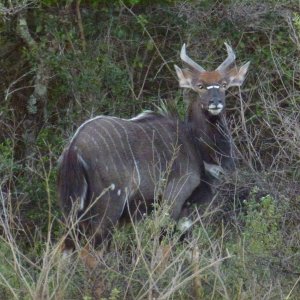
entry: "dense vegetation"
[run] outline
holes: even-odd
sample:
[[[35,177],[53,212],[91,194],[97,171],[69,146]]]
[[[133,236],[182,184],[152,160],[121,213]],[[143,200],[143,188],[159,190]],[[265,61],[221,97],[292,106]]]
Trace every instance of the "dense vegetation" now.
[[[107,1],[4,0],[0,4],[0,201],[0,299],[9,299],[143,299],[299,299],[300,291],[300,108],[300,69],[299,65],[300,39],[300,10],[298,1],[275,1],[241,0],[211,1],[207,0]],[[237,54],[238,63],[252,61],[248,77],[241,90],[231,89],[227,99],[228,121],[232,131],[239,165],[238,171],[232,176],[223,178],[216,188],[214,204],[206,208],[185,241],[181,241],[166,213],[164,206],[156,207],[152,215],[134,226],[125,226],[116,230],[110,247],[97,256],[101,267],[88,271],[74,255],[70,263],[61,259],[59,248],[65,229],[61,223],[56,194],[57,161],[64,147],[74,131],[84,120],[99,114],[131,117],[145,109],[155,110],[163,104],[171,107],[175,103],[180,114],[184,115],[184,107],[173,64],[180,64],[179,51],[183,42],[187,43],[190,56],[209,69],[215,68],[225,57],[224,41],[230,42]],[[163,240],[159,242],[161,227],[167,228]]]

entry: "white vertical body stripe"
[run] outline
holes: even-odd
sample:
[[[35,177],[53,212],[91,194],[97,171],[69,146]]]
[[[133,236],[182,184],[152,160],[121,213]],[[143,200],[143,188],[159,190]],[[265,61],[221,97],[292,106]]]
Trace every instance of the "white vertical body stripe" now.
[[[97,116],[86,121],[78,127],[78,128],[72,138],[71,141],[72,142],[78,134],[81,129],[87,124],[97,119],[105,117],[101,115],[102,116]]]

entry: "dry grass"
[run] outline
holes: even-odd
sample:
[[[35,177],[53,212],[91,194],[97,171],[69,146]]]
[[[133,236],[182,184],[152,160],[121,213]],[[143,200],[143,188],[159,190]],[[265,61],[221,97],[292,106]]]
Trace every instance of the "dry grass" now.
[[[300,292],[300,208],[300,150],[300,95],[298,90],[299,72],[298,61],[294,62],[292,78],[285,73],[280,57],[273,53],[273,77],[252,69],[257,84],[247,91],[247,98],[242,99],[241,92],[231,98],[236,100],[230,121],[234,139],[239,166],[235,174],[223,178],[216,187],[217,194],[212,205],[194,213],[194,226],[183,241],[180,233],[175,231],[175,225],[166,214],[167,206],[158,207],[143,221],[116,228],[110,244],[97,251],[89,247],[89,236],[78,242],[75,252],[67,258],[61,255],[61,246],[64,235],[71,232],[74,237],[78,219],[71,220],[68,230],[58,223],[51,179],[54,167],[49,162],[44,163],[42,154],[34,163],[30,157],[30,168],[16,172],[13,167],[20,163],[13,160],[14,155],[0,155],[5,168],[1,168],[0,197],[1,206],[0,225],[0,299],[9,299],[168,299],[297,299]],[[45,223],[45,228],[29,228],[22,218],[23,200],[28,196],[25,191],[17,191],[15,181],[25,174],[35,176],[44,188],[45,196],[40,202],[47,201],[45,219],[37,224]],[[137,83],[130,68],[129,53],[120,41],[131,83],[132,98],[139,101],[143,98],[144,90],[154,59],[147,66],[147,70]],[[197,21],[203,12],[184,3],[177,14],[187,14],[190,24]],[[12,142],[6,149],[15,149],[16,129],[20,124],[8,126],[0,123]],[[290,16],[288,20],[293,41],[299,49],[299,36]],[[245,9],[249,10],[251,6],[237,7],[230,19],[240,19]],[[161,58],[162,66],[169,63],[159,51],[155,55]],[[57,159],[51,149],[44,155]],[[160,49],[151,36],[146,32],[155,48]],[[164,238],[160,237],[162,227],[166,228]],[[149,50],[145,50],[143,57],[147,58]],[[7,96],[13,90],[7,89]]]
[[[13,191],[13,170],[7,173],[1,189],[1,214],[0,225],[2,233],[0,243],[0,293],[2,299],[220,299],[296,299],[299,292],[299,260],[300,256],[299,215],[299,158],[300,140],[299,115],[300,108],[298,92],[285,86],[282,80],[282,89],[287,90],[287,96],[280,100],[265,83],[258,87],[262,106],[254,113],[251,98],[246,102],[240,101],[239,117],[232,119],[232,125],[237,157],[240,163],[237,173],[224,177],[215,188],[217,192],[213,204],[194,213],[194,227],[184,240],[167,214],[168,206],[157,206],[153,213],[142,221],[117,228],[110,243],[98,251],[89,246],[89,237],[77,242],[76,252],[66,258],[61,255],[61,240],[53,241],[56,218],[54,212],[50,178],[53,166],[40,160],[39,169],[35,163],[28,169],[40,178],[44,185],[47,199],[47,236],[43,235],[40,229],[36,229],[36,234],[27,237],[29,231],[20,220],[20,208],[16,209]],[[78,221],[74,217],[67,231],[74,236]],[[165,228],[165,235],[161,237],[161,228]]]

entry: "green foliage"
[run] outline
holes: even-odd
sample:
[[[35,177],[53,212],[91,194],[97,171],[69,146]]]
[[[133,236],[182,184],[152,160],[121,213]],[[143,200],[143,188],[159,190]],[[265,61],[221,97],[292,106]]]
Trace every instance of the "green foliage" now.
[[[283,244],[282,238],[280,230],[280,220],[281,214],[277,207],[274,199],[272,196],[268,195],[260,198],[259,202],[256,202],[254,195],[250,199],[244,201],[247,211],[246,215],[243,218],[245,223],[245,227],[242,235],[244,240],[246,251],[250,251],[251,255],[267,256],[272,256],[272,252],[282,248]],[[252,192],[255,194],[255,191]]]
[[[170,4],[174,2],[176,2],[176,0],[154,0],[156,1],[150,0],[126,0],[122,1],[118,0],[90,0],[88,1],[81,1],[82,5],[89,4],[91,3],[93,6],[97,6],[97,7],[105,5],[112,5],[121,6],[124,4],[123,3],[127,5],[134,5],[145,4],[150,5],[155,3],[166,4]],[[72,0],[63,1],[57,0],[42,0],[41,3],[45,5],[51,6],[56,5],[72,3],[74,1]]]
[[[300,16],[299,14],[295,12],[294,14],[293,21],[298,34],[300,37]]]
[[[18,168],[18,165],[14,163],[13,150],[12,152],[13,146],[12,141],[8,139],[7,138],[4,142],[0,143],[0,173],[3,177],[5,174],[9,174],[12,172],[16,172]]]
[[[232,296],[241,295],[248,297],[252,296],[251,286],[255,282],[259,282],[261,286],[260,295],[268,291],[263,289],[270,284],[274,284],[274,288],[272,292],[274,296],[281,292],[282,287],[288,290],[291,288],[291,281],[287,278],[273,272],[281,263],[280,257],[287,257],[295,254],[293,248],[286,245],[283,238],[282,231],[282,219],[287,208],[284,204],[278,204],[270,194],[259,198],[259,189],[254,188],[248,199],[244,199],[244,212],[238,217],[241,225],[240,229],[236,231],[232,230],[228,232],[228,236],[225,240],[225,248],[233,256],[222,265],[223,278],[227,287],[230,287],[230,292]],[[275,283],[280,277],[281,282],[281,286],[276,287]],[[233,299],[239,299],[238,297]]]
[[[128,117],[135,115],[143,109],[152,108],[179,115],[182,120],[186,111],[172,65],[180,63],[179,52],[183,42],[188,43],[188,54],[207,69],[213,69],[225,58],[224,41],[231,43],[237,52],[237,62],[252,61],[241,104],[245,102],[244,119],[241,123],[239,104],[234,90],[228,97],[229,114],[237,128],[233,131],[237,146],[243,154],[254,148],[258,154],[252,159],[251,172],[258,165],[269,173],[262,176],[266,182],[274,180],[261,198],[259,191],[254,189],[244,201],[242,211],[237,213],[234,225],[203,220],[194,229],[186,243],[179,242],[179,232],[174,233],[175,225],[164,209],[154,205],[152,214],[135,227],[125,226],[115,232],[111,248],[106,255],[100,272],[106,284],[104,299],[121,299],[126,291],[129,299],[146,293],[149,298],[159,298],[161,294],[155,294],[156,287],[162,294],[173,288],[173,293],[169,298],[190,300],[194,284],[192,280],[195,269],[200,268],[202,287],[197,287],[203,299],[248,299],[277,298],[298,292],[295,276],[299,271],[299,197],[293,195],[299,188],[299,153],[297,129],[290,121],[299,111],[299,74],[298,69],[299,46],[292,34],[300,35],[300,16],[293,11],[292,27],[283,16],[289,8],[283,3],[273,0],[263,2],[255,0],[231,1],[209,1],[141,0],[111,1],[105,0],[79,1],[84,36],[79,29],[80,22],[76,13],[76,1],[42,0],[27,12],[29,31],[38,45],[33,49],[28,48],[15,31],[17,18],[1,18],[0,64],[1,74],[0,93],[5,96],[10,92],[9,97],[2,97],[0,117],[0,152],[1,202],[12,207],[10,222],[18,248],[18,261],[27,274],[28,286],[23,282],[20,273],[15,272],[16,261],[9,243],[1,223],[0,261],[1,299],[12,299],[11,285],[21,299],[30,299],[28,287],[34,290],[38,278],[45,276],[45,285],[54,293],[58,283],[70,283],[64,291],[67,299],[92,299],[83,266],[76,268],[66,281],[60,280],[58,264],[48,251],[54,247],[47,242],[59,239],[62,230],[58,221],[60,217],[56,193],[57,161],[72,132],[85,120],[97,114],[104,114]],[[47,66],[48,100],[39,104],[31,97],[36,71],[41,61]],[[31,157],[23,157],[25,126],[28,122],[38,129]],[[163,246],[171,246],[171,259],[158,260]],[[189,254],[197,246],[202,254],[197,262],[191,262]],[[246,133],[255,132],[254,138],[244,136],[238,125],[245,121]],[[51,271],[43,273],[43,264],[53,263]],[[160,236],[161,228],[165,228],[164,238]],[[253,141],[253,145],[245,145],[247,139]],[[282,204],[283,197],[290,206]],[[171,285],[177,280],[178,288]],[[217,260],[226,257],[231,256],[222,261]],[[154,294],[149,293],[150,286]]]
[[[15,289],[20,288],[20,283],[18,277],[16,273],[16,269],[15,271],[12,264],[12,254],[10,250],[8,245],[2,240],[0,240],[0,290],[0,294],[2,299],[12,299],[13,295],[9,287],[13,287]]]

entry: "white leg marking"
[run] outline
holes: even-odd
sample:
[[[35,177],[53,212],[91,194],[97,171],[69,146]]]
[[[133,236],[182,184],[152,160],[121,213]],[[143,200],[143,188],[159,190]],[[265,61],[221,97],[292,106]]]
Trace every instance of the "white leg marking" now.
[[[185,217],[181,219],[178,223],[178,228],[181,232],[185,232],[186,231],[191,227],[193,223],[189,218]]]
[[[68,260],[68,262],[71,256],[73,251],[70,249],[65,249],[64,251],[63,249],[62,257],[64,260]]]

